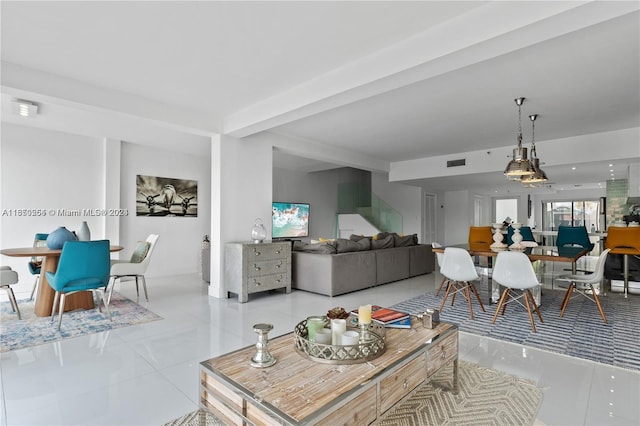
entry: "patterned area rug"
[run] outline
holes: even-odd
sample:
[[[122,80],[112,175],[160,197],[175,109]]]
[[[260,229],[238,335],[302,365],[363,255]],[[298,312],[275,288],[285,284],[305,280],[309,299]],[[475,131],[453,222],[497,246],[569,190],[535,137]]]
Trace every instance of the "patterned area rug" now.
[[[637,329],[638,319],[640,315],[640,296],[630,295],[626,300],[621,294],[612,293],[600,298],[609,323],[604,323],[594,303],[582,296],[577,295],[570,301],[563,318],[560,318],[560,307],[565,294],[564,290],[543,289],[540,308],[544,323],[540,323],[535,313],[537,333],[532,332],[526,310],[517,304],[509,304],[505,316],[499,316],[495,324],[491,324],[496,305],[485,305],[486,313],[482,311],[474,298],[473,306],[475,320],[469,320],[468,303],[461,297],[457,297],[453,308],[448,301],[440,315],[440,320],[458,324],[461,331],[602,363],[634,370],[640,370],[640,340]],[[392,306],[397,309],[412,313],[424,312],[428,308],[439,308],[444,290],[439,295],[425,294]],[[483,301],[487,294],[487,284],[483,281],[478,288]]]
[[[0,303],[0,352],[4,352],[80,336],[162,319],[163,318],[137,304],[131,300],[114,291],[110,305],[113,322],[109,321],[104,308],[102,313],[96,309],[90,310],[80,310],[64,313],[60,331],[57,330],[57,316],[56,322],[52,323],[50,317],[37,317],[34,312],[33,302],[26,300],[18,300],[18,304],[23,320],[18,320],[16,314],[12,312],[9,301]]]
[[[533,384],[527,381],[470,363],[460,361],[459,366],[459,394],[455,395],[449,392],[452,385],[452,368],[451,364],[433,376],[431,381],[420,386],[394,409],[385,414],[379,424],[389,426],[462,425],[466,424],[501,425],[533,425],[542,399],[542,392]],[[188,414],[162,426],[212,426],[225,425],[219,419],[208,413],[200,410]]]

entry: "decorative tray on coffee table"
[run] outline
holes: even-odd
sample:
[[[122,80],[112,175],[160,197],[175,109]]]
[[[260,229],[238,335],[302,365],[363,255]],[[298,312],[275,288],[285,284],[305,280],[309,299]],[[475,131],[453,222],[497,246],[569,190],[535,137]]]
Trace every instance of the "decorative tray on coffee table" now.
[[[304,320],[297,324],[294,330],[294,345],[297,352],[301,355],[313,361],[322,363],[333,364],[354,364],[366,362],[376,358],[383,354],[386,348],[385,343],[385,329],[384,325],[373,322],[367,326],[364,330],[358,325],[357,317],[351,315],[347,320],[347,330],[357,331],[362,336],[363,330],[366,334],[366,339],[361,338],[357,344],[351,345],[335,345],[318,343],[310,341],[308,337],[307,321]],[[325,328],[328,328],[330,322],[325,316]]]

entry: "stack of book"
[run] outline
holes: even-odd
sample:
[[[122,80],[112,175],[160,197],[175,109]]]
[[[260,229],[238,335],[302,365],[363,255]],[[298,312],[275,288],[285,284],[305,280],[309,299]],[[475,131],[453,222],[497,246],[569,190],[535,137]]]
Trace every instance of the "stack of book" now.
[[[410,314],[390,308],[383,307],[375,305],[372,305],[372,312],[371,316],[372,320],[384,325],[385,327],[392,328],[411,328],[411,321]],[[351,312],[357,316],[358,311],[357,308]]]

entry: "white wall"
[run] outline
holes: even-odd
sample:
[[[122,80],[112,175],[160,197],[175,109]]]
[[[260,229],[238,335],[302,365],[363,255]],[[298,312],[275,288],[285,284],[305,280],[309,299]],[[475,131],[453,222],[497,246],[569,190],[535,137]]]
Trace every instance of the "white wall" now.
[[[61,216],[57,210],[74,210],[103,208],[104,190],[104,166],[102,162],[103,142],[98,139],[3,123],[1,131],[0,152],[1,173],[0,218],[0,246],[4,248],[32,246],[35,232],[49,233],[61,225],[72,231],[79,229],[82,221],[86,220],[94,238],[101,238],[104,234],[104,217]],[[26,266],[28,259],[0,256],[0,263],[11,267],[18,272],[20,279],[20,291],[32,284],[33,280]],[[44,212],[45,216],[16,215],[19,209]]]
[[[443,245],[459,244],[468,243],[469,226],[471,226],[473,217],[472,212],[473,205],[470,201],[470,196],[469,191],[449,191],[444,194],[444,209],[444,224],[446,231]]]
[[[210,158],[162,150],[106,138],[99,139],[52,131],[3,123],[0,144],[1,181],[0,210],[9,212],[13,209],[44,209],[48,211],[62,209],[127,209],[129,214],[119,219],[101,216],[73,217],[47,214],[43,217],[18,217],[8,214],[0,216],[0,244],[2,248],[32,246],[35,232],[49,232],[61,225],[76,231],[85,219],[91,229],[92,239],[107,238],[126,247],[121,256],[128,259],[136,241],[145,239],[150,232],[160,233],[160,239],[148,272],[149,276],[197,273],[200,243],[203,235],[210,233]],[[199,185],[198,202],[198,218],[135,217],[135,174],[145,174],[197,180]],[[33,282],[26,266],[27,259],[1,256],[0,263],[11,266],[19,272],[21,292]],[[176,149],[180,148],[180,140],[176,140]],[[120,172],[116,177],[114,170]]]
[[[129,215],[120,221],[120,244],[124,246],[121,258],[128,259],[137,241],[145,240],[149,234],[156,233],[160,236],[147,272],[147,276],[178,275],[200,271],[199,258],[201,242],[205,234],[210,234],[210,208],[211,204],[210,161],[208,157],[196,156],[175,151],[170,151],[129,143],[122,143],[121,168],[120,207],[129,210]],[[193,180],[198,181],[198,217],[188,217],[136,216],[136,175],[144,175]]]
[[[372,173],[372,192],[388,204],[394,209],[399,212],[403,219],[403,231],[404,235],[417,234],[420,238],[422,234],[422,189],[419,187],[398,183],[393,183],[389,182],[388,174],[384,173]]]

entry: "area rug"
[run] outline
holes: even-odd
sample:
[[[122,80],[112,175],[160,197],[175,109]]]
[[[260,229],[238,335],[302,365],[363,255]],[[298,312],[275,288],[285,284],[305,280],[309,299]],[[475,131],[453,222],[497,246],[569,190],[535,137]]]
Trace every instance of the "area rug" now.
[[[52,323],[50,317],[37,317],[34,312],[33,302],[26,300],[18,300],[18,304],[23,320],[18,320],[8,301],[0,303],[0,352],[4,352],[39,345],[56,341],[144,323],[162,319],[161,317],[114,291],[109,307],[114,321],[109,321],[105,311],[100,312],[96,309],[90,310],[80,310],[64,313],[61,328],[57,330],[57,319]]]
[[[499,316],[495,324],[491,324],[497,304],[485,305],[486,312],[482,312],[475,298],[473,304],[475,320],[470,320],[467,301],[461,297],[457,297],[453,307],[448,301],[440,315],[440,320],[457,324],[461,331],[518,344],[633,370],[640,370],[640,339],[637,328],[640,311],[640,296],[630,296],[625,299],[621,294],[611,293],[600,299],[609,323],[604,323],[594,303],[579,295],[571,299],[563,317],[560,317],[560,307],[565,294],[564,290],[543,289],[540,308],[544,323],[540,323],[535,314],[537,333],[532,332],[527,311],[518,304],[509,304],[505,316]],[[393,308],[411,313],[423,312],[428,308],[439,308],[443,292],[438,296],[428,293],[394,305]],[[487,284],[484,280],[478,289],[482,297],[487,295]]]
[[[498,425],[510,426],[515,425],[533,425],[542,400],[542,391],[531,382],[467,362],[459,361],[459,392],[456,396],[450,392],[452,384],[452,368],[451,364],[434,375],[429,382],[420,386],[395,408],[385,414],[378,424],[388,426],[460,425],[469,424]],[[162,426],[210,426],[225,425],[218,418],[199,409]]]

